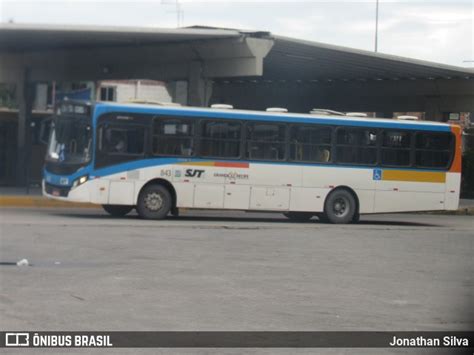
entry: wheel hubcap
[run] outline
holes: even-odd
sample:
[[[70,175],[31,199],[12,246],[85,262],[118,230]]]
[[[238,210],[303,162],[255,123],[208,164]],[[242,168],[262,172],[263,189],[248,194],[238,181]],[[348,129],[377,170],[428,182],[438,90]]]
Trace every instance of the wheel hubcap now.
[[[163,204],[163,200],[161,196],[157,193],[154,192],[147,195],[145,199],[145,204],[146,208],[152,211],[157,211],[161,208]]]
[[[333,206],[333,210],[334,214],[338,217],[345,217],[349,211],[349,200],[344,197],[338,197],[334,202]]]

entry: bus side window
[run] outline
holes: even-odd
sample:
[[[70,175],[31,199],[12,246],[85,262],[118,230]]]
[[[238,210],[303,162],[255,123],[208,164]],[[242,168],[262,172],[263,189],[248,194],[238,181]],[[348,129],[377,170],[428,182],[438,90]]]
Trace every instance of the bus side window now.
[[[372,165],[377,162],[377,129],[366,129],[347,127],[339,127],[336,132],[336,156],[337,162],[347,164],[365,164]]]
[[[417,167],[428,168],[447,168],[452,159],[454,152],[453,136],[451,133],[419,132],[416,134],[415,145],[415,163]]]
[[[101,167],[108,166],[124,162],[140,159],[144,156],[145,148],[145,127],[134,124],[104,124],[98,127],[97,146],[98,146],[97,153],[96,166]]]
[[[410,166],[411,164],[410,160],[411,150],[411,133],[407,131],[399,131],[385,130],[382,134],[381,159],[382,165],[393,166]]]
[[[247,123],[246,148],[246,155],[248,159],[265,160],[284,160],[286,156],[286,142],[285,144],[286,127],[284,124],[268,123],[251,123]]]
[[[107,128],[105,131],[105,140],[106,144],[105,146],[105,150],[110,153],[127,153],[127,137],[125,129]]]
[[[206,120],[202,122],[202,126],[200,148],[200,155],[208,157],[231,158],[240,158],[241,129],[241,122],[236,122],[217,120]]]
[[[290,134],[290,159],[294,161],[309,162],[329,162],[331,159],[331,143],[332,129],[329,127],[297,125],[291,127]]]
[[[195,130],[194,126],[194,122],[188,119],[176,118],[155,118],[153,124],[153,154],[156,155],[181,156],[194,156],[194,134]]]

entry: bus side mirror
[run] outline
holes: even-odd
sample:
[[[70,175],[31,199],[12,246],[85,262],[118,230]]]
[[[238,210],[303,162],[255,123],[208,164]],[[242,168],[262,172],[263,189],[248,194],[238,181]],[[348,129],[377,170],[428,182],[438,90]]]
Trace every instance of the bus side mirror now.
[[[44,144],[48,144],[53,118],[51,117],[49,118],[43,119],[41,122],[40,128],[39,141]]]

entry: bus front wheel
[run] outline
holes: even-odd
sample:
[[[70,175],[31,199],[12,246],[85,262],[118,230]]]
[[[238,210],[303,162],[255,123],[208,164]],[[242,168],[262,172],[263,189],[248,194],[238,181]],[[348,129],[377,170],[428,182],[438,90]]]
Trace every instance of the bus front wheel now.
[[[348,223],[352,221],[356,212],[356,202],[354,197],[349,191],[342,189],[333,191],[326,199],[324,213],[325,211],[325,216],[331,223],[338,224],[344,224]]]
[[[102,205],[103,209],[109,214],[114,217],[122,217],[128,214],[133,208],[133,206],[123,205]]]
[[[170,193],[164,186],[160,185],[149,185],[142,189],[139,195],[137,203],[137,211],[140,217],[144,219],[162,219],[166,217],[170,211],[172,206],[172,198]]]

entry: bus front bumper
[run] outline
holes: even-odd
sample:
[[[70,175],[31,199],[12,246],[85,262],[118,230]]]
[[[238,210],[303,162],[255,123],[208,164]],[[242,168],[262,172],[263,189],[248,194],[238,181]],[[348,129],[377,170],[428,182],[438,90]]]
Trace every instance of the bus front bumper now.
[[[75,187],[65,186],[58,186],[47,183],[43,179],[42,184],[42,195],[48,198],[62,201],[79,202],[89,203],[90,199],[89,182]]]

